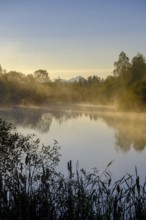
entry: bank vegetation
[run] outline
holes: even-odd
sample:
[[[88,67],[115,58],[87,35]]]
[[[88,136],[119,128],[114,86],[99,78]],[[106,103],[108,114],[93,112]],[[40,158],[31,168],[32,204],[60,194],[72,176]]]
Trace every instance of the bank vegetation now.
[[[142,220],[146,219],[146,181],[141,183],[136,167],[135,170],[135,177],[129,174],[125,175],[118,180],[114,181],[110,169],[111,161],[107,166],[103,172],[101,172],[96,168],[89,172],[86,171],[77,167],[75,172],[73,172],[72,163],[70,160],[67,164],[68,176],[64,176],[62,173],[57,171],[61,155],[59,152],[60,148],[56,140],[53,146],[40,145],[39,139],[31,135],[25,136],[19,134],[13,129],[12,125],[0,119],[0,220],[62,220],[66,220],[70,219],[75,220],[108,220]]]
[[[40,69],[31,74],[26,75],[22,73],[14,71],[10,71],[8,72],[0,66],[0,105],[48,105],[51,103],[56,103],[60,102],[65,103],[89,103],[94,104],[113,105],[117,105],[118,109],[127,110],[142,111],[146,111],[146,60],[144,56],[139,53],[134,57],[130,61],[125,52],[120,52],[118,60],[114,64],[113,74],[108,76],[105,80],[101,78],[96,75],[90,76],[86,79],[82,77],[78,81],[72,82],[68,82],[63,80],[59,78],[54,80],[50,80],[48,72],[44,69]]]

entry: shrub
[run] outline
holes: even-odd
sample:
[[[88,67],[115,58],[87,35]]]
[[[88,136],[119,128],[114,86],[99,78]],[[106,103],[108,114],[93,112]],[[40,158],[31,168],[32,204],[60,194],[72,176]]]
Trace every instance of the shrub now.
[[[77,167],[75,174],[72,170],[72,160],[67,163],[68,175],[67,177],[56,171],[60,158],[59,150],[60,148],[56,140],[53,146],[48,146],[40,145],[40,141],[32,135],[24,136],[16,132],[9,123],[0,120],[0,220],[11,220],[16,219],[26,220],[33,219],[43,220],[50,219],[54,220],[58,219],[63,220],[71,219],[75,220],[90,219],[97,219],[101,220],[114,219],[112,220],[123,219],[129,220],[136,219],[146,219],[146,182],[141,185],[139,177],[137,173],[137,169],[135,169],[135,177],[128,174],[115,182],[112,181],[112,176],[109,169],[111,163],[108,164],[105,170],[101,173],[97,169],[93,169],[92,172],[87,173],[83,168],[79,171]]]

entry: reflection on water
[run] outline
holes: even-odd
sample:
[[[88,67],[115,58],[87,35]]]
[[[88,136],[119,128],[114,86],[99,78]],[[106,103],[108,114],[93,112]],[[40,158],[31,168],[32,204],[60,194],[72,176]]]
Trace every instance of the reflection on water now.
[[[71,119],[79,117],[83,114],[81,113],[71,112],[63,110],[59,111],[58,109],[45,110],[41,109],[21,108],[14,108],[8,109],[0,109],[0,117],[4,120],[8,121],[12,123],[17,127],[20,126],[25,128],[31,128],[40,132],[45,133],[43,132],[48,132],[52,123],[52,119],[55,118],[58,122],[60,124],[63,122],[68,120]]]
[[[110,114],[106,113],[108,114],[103,116],[103,117],[107,125],[113,128],[115,132],[115,138],[116,150],[123,150],[121,151],[125,152],[129,151],[132,147],[137,151],[143,151],[146,145],[146,138],[145,134],[146,130],[146,115],[141,113],[120,113]]]
[[[121,113],[117,112],[107,109],[96,108],[90,107],[84,107],[80,108],[77,106],[73,108],[71,107],[65,107],[61,106],[56,108],[56,107],[48,109],[15,108],[7,109],[0,109],[0,117],[5,120],[13,123],[17,127],[30,128],[35,130],[33,131],[38,131],[42,133],[48,132],[51,126],[53,119],[54,119],[60,124],[69,120],[79,118],[83,116],[90,118],[91,121],[97,121],[102,119],[106,124],[108,130],[108,126],[114,130],[115,138],[115,147],[116,151],[128,152],[132,148],[138,151],[143,151],[146,145],[146,134],[145,136],[146,128],[146,119],[145,114],[135,113],[137,114],[131,113]]]

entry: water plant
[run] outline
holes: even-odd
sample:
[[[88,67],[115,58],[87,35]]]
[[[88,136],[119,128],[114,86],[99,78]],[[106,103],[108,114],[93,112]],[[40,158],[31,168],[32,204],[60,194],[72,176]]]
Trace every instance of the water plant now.
[[[56,169],[59,164],[60,158],[60,147],[57,141],[54,141],[53,147],[41,145],[39,139],[32,135],[25,136],[18,134],[11,124],[0,119],[0,220],[44,220],[48,219],[55,220],[66,220],[70,219],[77,220],[98,220],[139,220],[146,219],[146,181],[141,184],[140,179],[138,175],[137,168],[135,168],[135,177],[129,174],[125,175],[120,179],[114,182],[110,170],[111,161],[102,173],[96,168],[91,170],[91,172],[87,172],[83,169],[79,170],[78,165],[74,172],[72,166],[72,161],[67,162],[68,176],[65,176]]]

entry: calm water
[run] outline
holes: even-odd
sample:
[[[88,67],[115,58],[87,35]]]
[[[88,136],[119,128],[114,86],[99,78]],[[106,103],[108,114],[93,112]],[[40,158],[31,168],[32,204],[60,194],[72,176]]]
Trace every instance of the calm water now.
[[[53,145],[54,139],[58,141],[61,146],[61,153],[62,155],[59,169],[64,173],[66,173],[66,167],[67,161],[72,160],[74,165],[79,161],[79,168],[84,168],[89,171],[96,166],[99,170],[103,171],[109,162],[113,161],[110,170],[115,178],[119,178],[128,172],[132,174],[134,173],[135,166],[137,166],[139,174],[143,180],[146,175],[146,170],[145,172],[146,162],[146,115],[144,114],[120,113],[113,110],[115,109],[100,107],[96,108],[84,106],[61,106],[53,107],[46,109],[21,108],[1,109],[0,112],[0,117],[15,124],[17,131],[25,135],[34,133],[40,138],[42,143],[49,145]]]

